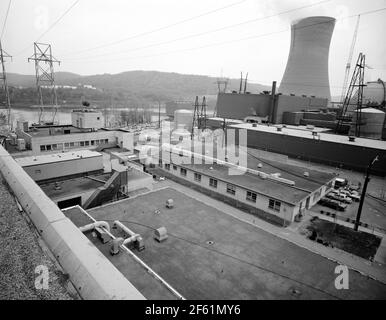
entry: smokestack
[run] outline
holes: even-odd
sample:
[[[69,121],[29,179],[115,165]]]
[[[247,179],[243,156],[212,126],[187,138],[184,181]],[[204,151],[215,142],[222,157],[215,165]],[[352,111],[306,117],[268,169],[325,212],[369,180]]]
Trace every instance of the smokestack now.
[[[276,86],[276,81],[274,81],[272,82],[271,97],[271,104],[270,115],[270,119],[269,119],[271,123],[274,123],[275,113],[275,104]]]
[[[291,27],[291,43],[289,55],[285,72],[280,85],[279,92],[286,94],[304,95],[321,97],[331,99],[329,83],[328,65],[329,51],[330,43],[336,20],[332,17],[316,16],[294,21]]]
[[[242,83],[243,79],[242,72],[241,73],[241,77],[240,81],[239,94],[240,94],[242,90]]]

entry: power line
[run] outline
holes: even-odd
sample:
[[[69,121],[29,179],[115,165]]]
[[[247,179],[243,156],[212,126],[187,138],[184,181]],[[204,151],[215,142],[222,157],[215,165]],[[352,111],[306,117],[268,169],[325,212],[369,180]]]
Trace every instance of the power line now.
[[[9,0],[8,7],[6,13],[5,19],[3,24],[2,31],[0,37],[0,41],[2,38],[4,33],[7,20],[11,4],[12,0]]]
[[[253,267],[275,275],[295,282],[301,285],[318,291],[340,300],[342,300],[341,298],[324,290],[291,277],[280,273],[273,270],[253,263],[239,258],[227,253],[205,246],[200,243],[191,240],[175,235],[168,232],[168,235],[182,241],[184,241],[201,248],[230,258],[242,263],[244,263]],[[148,225],[133,221],[125,220],[118,220],[121,222],[125,222],[130,224],[134,224],[150,229],[154,231],[157,229],[156,228]],[[105,221],[110,222],[115,220],[108,220],[104,219]]]
[[[203,17],[231,7],[238,5],[246,1],[247,0],[243,0],[238,2],[222,7],[212,10],[196,16],[179,21],[172,24],[168,25],[152,30],[141,33],[125,38],[111,42],[107,43],[94,47],[82,50],[70,52],[64,55],[67,55],[76,54],[106,47],[114,45],[133,39],[147,35],[167,29],[187,22]]]
[[[90,58],[99,57],[112,54],[130,52],[134,51],[158,46],[175,42],[205,35],[221,31],[232,28],[251,23],[271,18],[290,13],[296,11],[322,4],[332,0],[325,0],[315,3],[311,4],[284,11],[271,15],[257,18],[248,20],[238,23],[211,30],[198,33],[189,35],[174,39],[165,41],[144,46],[122,51],[116,51],[92,56],[88,56],[86,59]]]
[[[60,17],[50,26],[49,26],[47,30],[42,33],[35,41],[36,42],[37,42],[45,35],[55,26],[63,19],[66,14],[70,12],[75,5],[77,5],[80,0],[76,0]],[[15,55],[16,56],[17,56],[24,52],[31,47],[29,45]]]
[[[262,37],[269,36],[286,32],[290,30],[290,27],[282,30],[263,34],[255,35],[237,39],[215,43],[210,44],[202,46],[190,48],[176,50],[155,54],[140,56],[129,57],[125,57],[114,59],[109,59],[109,61],[118,61],[134,59],[149,58],[153,57],[166,55],[183,52],[195,50],[223,45],[254,39]],[[90,63],[88,62],[95,63],[104,61],[106,60],[88,60],[88,58],[83,59],[67,59],[67,61],[76,61],[84,63]],[[359,13],[362,16],[386,10],[386,7],[380,9]],[[325,21],[316,23],[296,28],[301,29],[314,26],[315,25],[330,23],[330,21],[326,22]],[[358,16],[358,13],[353,15],[347,16],[336,20],[341,21],[347,19]]]

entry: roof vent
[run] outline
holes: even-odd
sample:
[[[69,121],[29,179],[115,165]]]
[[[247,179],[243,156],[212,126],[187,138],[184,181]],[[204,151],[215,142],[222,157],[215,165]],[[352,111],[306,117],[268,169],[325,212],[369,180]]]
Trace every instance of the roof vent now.
[[[257,123],[252,123],[252,127],[257,127]]]
[[[262,168],[263,164],[262,166],[262,163],[258,163],[257,167],[260,168]]]
[[[277,131],[281,132],[282,131],[282,127],[277,127]]]
[[[174,200],[172,199],[168,199],[166,202],[166,207],[169,208],[173,208],[174,206]]]
[[[303,175],[306,177],[309,177],[309,172],[305,171]]]
[[[318,132],[317,134],[317,131],[312,131],[312,135],[315,136],[317,136]]]
[[[350,136],[348,137],[350,142],[355,142],[355,136]]]
[[[165,227],[161,227],[157,229],[156,229],[154,233],[154,239],[158,241],[159,242],[165,241],[168,237],[166,228]]]
[[[212,165],[210,168],[209,166],[209,170],[213,170],[213,169]]]
[[[55,182],[54,186],[54,190],[61,190],[62,189],[58,182]]]

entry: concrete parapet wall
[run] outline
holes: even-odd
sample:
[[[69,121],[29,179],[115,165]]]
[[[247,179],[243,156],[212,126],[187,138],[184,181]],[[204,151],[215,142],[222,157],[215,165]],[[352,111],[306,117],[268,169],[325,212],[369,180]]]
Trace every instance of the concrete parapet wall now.
[[[28,215],[51,251],[65,271],[83,299],[134,299],[141,300],[145,298],[115,267],[60,210],[44,193],[32,179],[14,160],[2,146],[0,146],[0,171],[15,195],[24,210]]]

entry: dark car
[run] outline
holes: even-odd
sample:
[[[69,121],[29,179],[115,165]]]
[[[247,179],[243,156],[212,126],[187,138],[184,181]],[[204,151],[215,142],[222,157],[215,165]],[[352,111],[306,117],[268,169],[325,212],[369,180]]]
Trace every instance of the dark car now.
[[[334,210],[343,211],[346,209],[347,205],[339,203],[338,201],[326,198],[322,198],[318,203],[321,205],[334,209]]]

